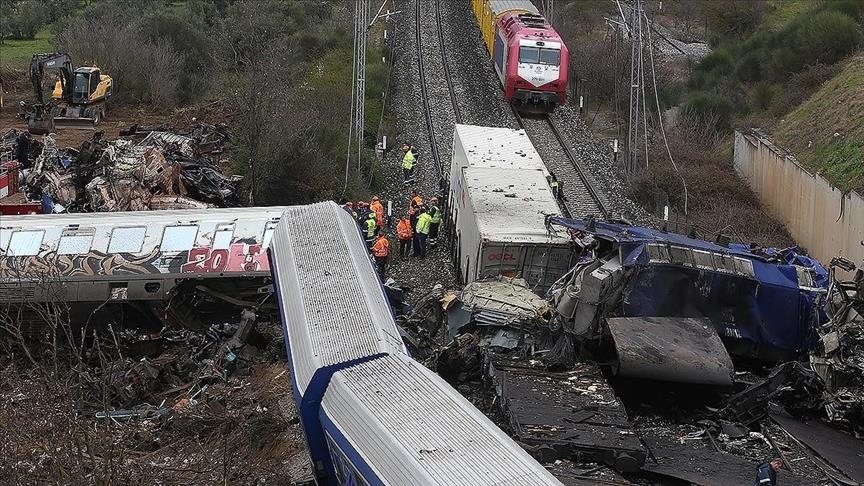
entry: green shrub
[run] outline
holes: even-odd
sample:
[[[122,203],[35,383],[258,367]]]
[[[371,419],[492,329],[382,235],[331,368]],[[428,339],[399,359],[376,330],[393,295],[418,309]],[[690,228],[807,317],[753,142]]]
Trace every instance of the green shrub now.
[[[697,92],[689,97],[683,106],[682,115],[688,122],[721,135],[727,133],[731,130],[731,123],[734,107],[728,99],[715,93],[703,92]]]
[[[798,28],[795,38],[796,49],[802,58],[802,66],[817,63],[825,63],[832,64],[838,61],[857,48],[861,41],[861,34],[855,21],[847,15],[838,11],[828,10],[816,14],[809,21]]]
[[[864,20],[864,3],[860,0],[828,0],[823,8],[837,11],[847,15],[852,18],[858,21]]]
[[[724,75],[732,73],[734,70],[734,60],[732,54],[726,49],[722,48],[718,48],[708,55],[696,66],[696,70],[717,75]]]
[[[782,85],[777,84],[767,81],[763,81],[756,84],[751,91],[752,104],[753,106],[762,110],[767,110],[772,105],[772,101],[781,94],[783,90]]]
[[[752,83],[761,80],[762,74],[762,66],[765,55],[765,51],[750,51],[741,58],[736,67],[735,74],[738,80],[745,83]]]

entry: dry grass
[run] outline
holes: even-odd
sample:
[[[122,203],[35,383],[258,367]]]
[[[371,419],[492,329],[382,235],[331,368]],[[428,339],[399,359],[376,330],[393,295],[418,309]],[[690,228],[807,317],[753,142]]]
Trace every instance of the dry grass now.
[[[675,215],[674,219],[699,227],[703,231],[702,237],[709,238],[718,232],[731,236],[733,241],[755,242],[763,246],[787,247],[795,244],[785,227],[761,208],[758,198],[738,176],[734,169],[728,140],[718,144],[701,139],[701,143],[686,142],[681,133],[673,133],[669,142],[681,175],[675,171],[661,143],[655,145],[652,155],[650,169],[639,174],[631,183],[630,196],[656,214],[662,213],[662,206],[669,203]],[[688,191],[688,214],[684,216],[684,192],[680,176],[686,180]]]

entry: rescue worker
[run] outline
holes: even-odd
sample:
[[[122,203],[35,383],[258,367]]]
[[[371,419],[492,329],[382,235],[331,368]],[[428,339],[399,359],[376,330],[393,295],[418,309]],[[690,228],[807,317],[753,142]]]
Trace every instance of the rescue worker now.
[[[415,248],[415,256],[419,256],[421,258],[425,258],[427,250],[427,245],[430,227],[431,218],[425,207],[421,207],[416,226],[416,234],[417,248]]]
[[[439,229],[441,222],[442,212],[438,205],[438,197],[433,196],[430,200],[431,206],[428,211],[430,217],[429,238],[428,242],[430,247],[436,247]]]
[[[406,214],[406,217],[400,220],[397,225],[396,230],[399,241],[399,254],[402,259],[408,259],[411,246],[413,234],[410,221]]]
[[[372,201],[370,205],[370,211],[374,212],[376,215],[377,224],[378,228],[382,227],[384,220],[384,208],[379,199],[378,196],[373,196]]]
[[[412,189],[411,192],[411,198],[409,202],[409,209],[408,213],[411,224],[412,231],[416,232],[416,225],[420,207],[423,206],[423,199],[419,195],[417,191]]]
[[[779,458],[774,458],[769,462],[761,464],[757,471],[757,477],[754,486],[776,486],[777,482],[777,473],[782,467],[782,460]]]
[[[357,215],[358,213],[357,221],[361,226],[365,225],[365,221],[367,218],[369,211],[369,205],[364,201],[358,201],[357,207],[358,205]]]
[[[371,249],[373,242],[374,242],[377,230],[377,219],[375,213],[371,211],[369,211],[365,220],[364,221],[365,234],[364,235],[367,245],[367,247]]]
[[[352,201],[348,201],[343,205],[343,209],[349,214],[350,214],[355,221],[357,220],[358,216],[357,212],[354,209],[354,205]]]
[[[557,200],[563,203],[564,199],[565,201],[563,190],[563,183],[557,179],[557,177],[554,172],[550,172],[551,177],[551,181],[550,188],[554,185],[553,190],[553,194]]]
[[[372,250],[378,269],[380,278],[383,280],[385,273],[386,266],[389,254],[389,241],[382,230],[377,230],[377,236],[372,246]]]
[[[414,181],[414,167],[416,159],[413,149],[409,143],[405,142],[402,147],[403,155],[402,164],[404,183],[406,185]]]
[[[559,187],[560,187],[558,182],[554,177],[553,175],[550,175],[546,176],[549,186],[555,198],[558,199]]]

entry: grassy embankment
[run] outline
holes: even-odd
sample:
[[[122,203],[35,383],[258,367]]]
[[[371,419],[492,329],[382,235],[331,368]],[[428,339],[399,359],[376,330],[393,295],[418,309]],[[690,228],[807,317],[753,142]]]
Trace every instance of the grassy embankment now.
[[[846,62],[841,72],[827,82],[805,102],[787,115],[773,133],[777,143],[792,151],[801,162],[811,170],[822,175],[837,187],[844,191],[853,190],[864,196],[864,52],[860,52]]]

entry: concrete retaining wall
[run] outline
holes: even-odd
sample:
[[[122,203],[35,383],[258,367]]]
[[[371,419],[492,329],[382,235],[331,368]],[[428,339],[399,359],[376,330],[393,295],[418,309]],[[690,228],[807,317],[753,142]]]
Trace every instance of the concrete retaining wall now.
[[[793,238],[812,255],[826,265],[835,255],[842,255],[860,266],[864,257],[864,199],[854,191],[845,195],[822,177],[809,172],[788,152],[772,144],[764,134],[755,130],[736,131],[734,153],[734,163],[736,170],[759,196],[767,210],[786,225]]]

